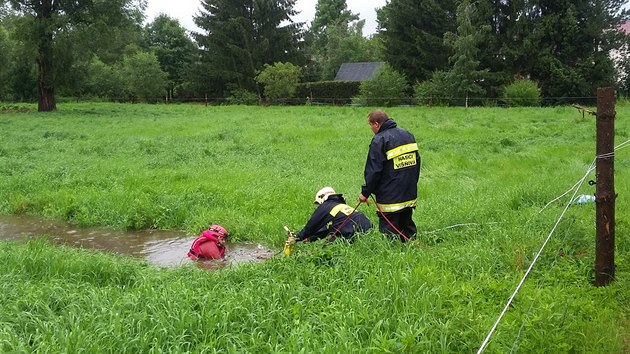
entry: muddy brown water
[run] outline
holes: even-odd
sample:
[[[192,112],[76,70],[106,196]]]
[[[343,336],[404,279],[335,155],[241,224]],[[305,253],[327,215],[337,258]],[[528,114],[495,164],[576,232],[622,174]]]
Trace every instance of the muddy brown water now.
[[[7,215],[0,215],[0,240],[24,241],[36,237],[46,237],[54,243],[80,248],[84,248],[108,251],[145,259],[149,262],[156,265],[170,267],[193,262],[186,255],[192,243],[196,236],[191,236],[179,231],[165,230],[134,230],[128,231],[111,229],[99,227],[81,228],[68,223],[49,220],[40,217]],[[212,261],[200,265],[204,268],[216,269],[228,265],[233,265],[248,262],[260,262],[273,257],[276,251],[255,243],[227,243],[226,258],[223,262]]]

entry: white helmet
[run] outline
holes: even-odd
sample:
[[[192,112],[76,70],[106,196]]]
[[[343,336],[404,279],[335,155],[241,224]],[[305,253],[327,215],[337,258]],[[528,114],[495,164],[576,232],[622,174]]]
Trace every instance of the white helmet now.
[[[336,194],[336,193],[333,188],[329,187],[324,187],[317,192],[315,196],[315,200],[314,203],[317,204],[321,204],[325,201],[327,200],[328,196],[332,194]]]

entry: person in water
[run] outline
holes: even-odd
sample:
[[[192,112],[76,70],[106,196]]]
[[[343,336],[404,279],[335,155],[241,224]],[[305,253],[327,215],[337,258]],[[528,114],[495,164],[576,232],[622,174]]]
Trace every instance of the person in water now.
[[[218,259],[223,259],[226,251],[225,242],[229,236],[229,234],[225,228],[217,224],[213,224],[208,229],[203,231],[193,242],[187,255],[190,259],[195,260]]]

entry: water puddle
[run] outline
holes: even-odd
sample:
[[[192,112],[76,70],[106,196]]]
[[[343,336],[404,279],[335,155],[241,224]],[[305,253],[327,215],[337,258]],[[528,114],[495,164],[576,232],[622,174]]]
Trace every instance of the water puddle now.
[[[170,267],[191,262],[186,255],[192,243],[196,236],[187,235],[180,231],[162,230],[137,230],[125,231],[98,227],[82,228],[63,222],[49,220],[38,217],[28,216],[0,215],[0,240],[22,241],[41,236],[49,238],[52,242],[79,248],[86,248],[114,252],[144,259],[156,265]],[[275,251],[254,243],[228,243],[225,262],[207,262],[201,267],[213,269],[225,266],[248,262],[259,262],[273,257]]]

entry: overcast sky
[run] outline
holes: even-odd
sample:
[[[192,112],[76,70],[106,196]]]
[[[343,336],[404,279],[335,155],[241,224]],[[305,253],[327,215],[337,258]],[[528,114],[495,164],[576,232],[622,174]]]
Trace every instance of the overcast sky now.
[[[160,13],[164,13],[173,18],[178,19],[181,25],[189,30],[198,30],[193,21],[192,17],[197,13],[200,6],[200,0],[148,0],[147,15],[147,22],[151,21]],[[368,36],[376,32],[376,17],[375,8],[379,8],[385,5],[386,0],[346,0],[347,5],[349,10],[359,15],[360,19],[365,19],[364,35]],[[295,9],[301,13],[294,20],[300,22],[307,22],[309,25],[314,16],[317,0],[296,0]]]

